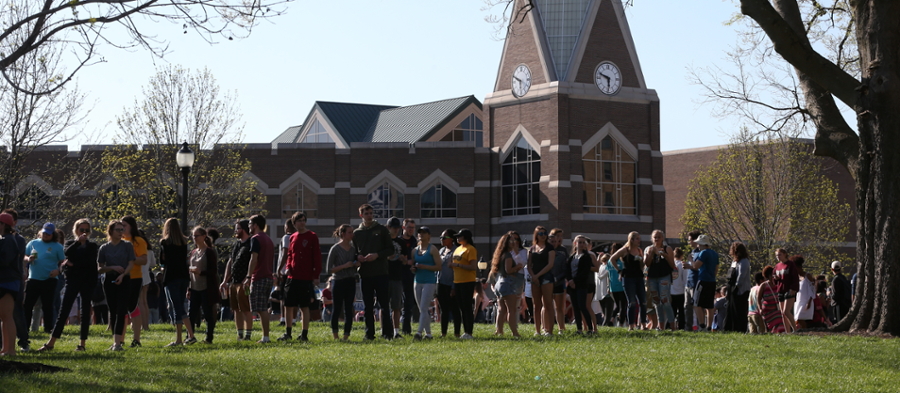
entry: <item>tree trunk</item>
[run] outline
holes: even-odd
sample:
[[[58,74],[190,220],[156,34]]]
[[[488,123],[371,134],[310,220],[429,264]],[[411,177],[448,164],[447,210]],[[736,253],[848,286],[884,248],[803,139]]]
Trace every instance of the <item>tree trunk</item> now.
[[[900,4],[893,0],[861,0],[855,3],[857,33],[863,77],[856,110],[860,140],[859,164],[856,170],[857,213],[858,237],[857,242],[858,274],[854,302],[847,317],[835,326],[834,330],[866,331],[900,336],[900,228],[900,155],[897,150],[900,146],[900,68],[898,29],[900,18]]]

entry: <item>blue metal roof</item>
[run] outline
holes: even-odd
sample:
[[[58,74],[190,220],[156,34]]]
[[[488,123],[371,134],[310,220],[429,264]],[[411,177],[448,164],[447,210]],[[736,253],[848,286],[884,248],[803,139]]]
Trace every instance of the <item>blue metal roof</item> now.
[[[364,142],[367,133],[382,111],[395,108],[397,106],[391,106],[347,103],[317,101],[316,104],[347,143],[360,142]]]

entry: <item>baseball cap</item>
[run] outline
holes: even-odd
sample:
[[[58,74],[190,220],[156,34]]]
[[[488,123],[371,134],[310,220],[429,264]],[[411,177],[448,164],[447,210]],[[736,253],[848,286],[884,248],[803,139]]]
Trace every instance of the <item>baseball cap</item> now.
[[[841,269],[842,267],[842,265],[840,261],[833,261],[831,264],[831,268],[834,269]]]
[[[0,214],[0,221],[10,227],[14,226],[14,220],[12,215],[8,213],[4,213]]]
[[[43,225],[42,232],[51,235],[55,233],[56,229],[54,224],[48,222]]]
[[[709,236],[704,234],[705,235],[701,235],[694,241],[699,245],[710,245],[712,244],[711,240]]]
[[[430,228],[426,226],[422,226],[418,228],[417,233],[425,233],[430,234]]]
[[[392,217],[387,220],[387,222],[386,226],[389,228],[398,228],[402,227],[402,225],[400,219],[396,217]]]

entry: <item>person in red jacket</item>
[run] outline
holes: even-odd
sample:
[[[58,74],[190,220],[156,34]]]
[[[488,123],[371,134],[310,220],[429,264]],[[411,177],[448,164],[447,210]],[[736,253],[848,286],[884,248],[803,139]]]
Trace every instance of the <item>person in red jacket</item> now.
[[[292,339],[292,320],[299,306],[301,312],[302,330],[299,340],[308,342],[308,330],[310,318],[310,311],[309,307],[315,299],[315,289],[318,285],[322,268],[322,254],[317,235],[306,228],[307,216],[302,212],[295,212],[291,218],[296,230],[291,236],[290,245],[286,261],[287,277],[284,288],[284,296],[286,332],[282,337],[278,338],[279,341],[287,341]],[[282,266],[277,270],[282,272]]]
[[[794,262],[788,258],[788,252],[784,249],[779,249],[774,253],[778,262],[775,267],[773,279],[783,315],[784,325],[787,332],[793,332],[796,328],[793,311],[797,293],[799,290],[799,270]]]

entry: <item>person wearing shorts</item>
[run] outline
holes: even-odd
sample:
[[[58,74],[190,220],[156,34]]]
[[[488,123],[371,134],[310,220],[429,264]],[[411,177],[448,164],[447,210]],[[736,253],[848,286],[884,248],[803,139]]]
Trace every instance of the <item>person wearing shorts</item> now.
[[[718,255],[714,250],[710,248],[711,242],[710,238],[706,235],[701,235],[693,242],[700,251],[694,255],[693,268],[698,270],[698,275],[699,281],[696,285],[693,293],[694,307],[700,332],[701,331],[707,331],[712,324],[714,311],[714,301],[716,289],[716,273],[718,262]]]
[[[299,340],[308,342],[308,330],[310,318],[310,306],[315,295],[315,288],[318,284],[322,268],[322,255],[317,234],[306,228],[307,216],[302,212],[295,212],[291,218],[296,231],[291,237],[290,245],[286,259],[287,277],[285,284],[285,310],[286,332],[278,341],[288,341],[292,339],[292,319],[299,307],[301,314],[302,330]],[[279,271],[283,270],[279,266]]]
[[[250,312],[258,314],[264,337],[257,343],[270,343],[269,334],[269,298],[274,282],[273,276],[274,244],[266,233],[267,226],[265,217],[261,215],[255,215],[250,218],[250,231],[252,235],[250,239],[250,248],[251,258],[248,271],[253,272],[250,277],[245,278],[244,285],[250,285]]]
[[[224,278],[219,290],[229,287],[229,303],[233,312],[239,340],[249,340],[252,332],[252,319],[249,296],[249,286],[244,284],[249,272],[249,265],[251,260],[249,226],[249,220],[244,219],[237,222],[234,229],[234,235],[238,240],[233,248],[231,257],[226,267]]]

